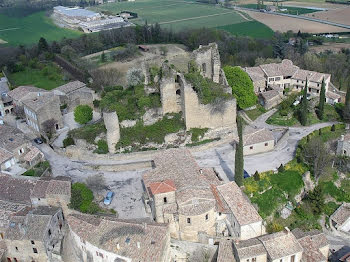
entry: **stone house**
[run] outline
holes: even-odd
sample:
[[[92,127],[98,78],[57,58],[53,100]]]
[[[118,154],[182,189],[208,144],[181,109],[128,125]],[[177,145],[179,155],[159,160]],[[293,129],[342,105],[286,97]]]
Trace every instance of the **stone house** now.
[[[210,243],[218,236],[232,236],[238,238],[246,238],[258,236],[265,233],[262,223],[262,219],[234,182],[225,184],[213,169],[199,167],[188,150],[180,149],[171,149],[161,153],[154,158],[154,169],[143,175],[143,182],[146,193],[145,200],[146,206],[150,211],[155,221],[159,223],[169,223],[171,237],[177,239],[195,242]],[[238,205],[243,205],[248,212],[243,214],[236,209]],[[247,218],[243,218],[246,214]]]
[[[12,167],[16,164],[16,159],[14,157],[13,153],[12,153],[9,151],[2,148],[0,148],[0,171],[4,171]]]
[[[92,107],[93,107],[93,97],[94,91],[87,87],[85,83],[78,81],[73,81],[58,87],[53,90],[53,93],[58,96],[60,101],[60,105],[64,107],[66,106],[68,112],[73,111],[76,106],[81,105],[88,105]]]
[[[124,220],[119,220],[115,218],[87,215],[74,214],[67,217],[68,225],[73,242],[74,248],[79,257],[81,262],[92,261],[104,262],[115,261],[123,261],[127,262],[136,261],[145,262],[152,261],[163,262],[170,261],[170,255],[169,251],[170,243],[169,227],[165,224],[158,224],[146,222],[142,223]]]
[[[59,252],[61,243],[64,233],[64,226],[65,222],[62,209],[55,207],[42,206],[32,209],[29,208],[18,212],[11,217],[9,226],[4,235],[4,240],[7,248],[6,253],[7,261],[35,261],[39,262],[54,261],[60,261],[60,254]]]
[[[250,126],[246,126],[243,132],[243,144],[244,142],[243,153],[245,155],[249,155],[261,153],[271,151],[274,149],[275,143],[275,139],[272,131],[269,130],[264,128],[255,128]]]
[[[27,124],[34,132],[39,133],[45,133],[43,124],[48,120],[54,120],[55,124],[54,128],[57,130],[63,127],[63,120],[60,108],[60,104],[59,99],[57,96],[50,92],[44,93],[30,93],[21,101],[23,105]]]
[[[6,77],[1,77],[0,80],[0,119],[4,117],[5,115],[9,114],[13,111],[13,107],[12,98],[11,99],[8,95],[9,89],[8,81]]]
[[[262,218],[260,216],[257,211],[252,205],[249,200],[244,194],[235,182],[230,182],[222,185],[216,186],[218,191],[229,208],[230,212],[226,216],[229,230],[232,236],[236,236],[237,239],[244,240],[256,237],[265,234],[265,229]]]
[[[328,260],[329,245],[326,236],[321,232],[316,230],[308,232],[304,232],[299,229],[296,229],[291,232],[287,227],[283,231],[254,238],[247,240],[240,241],[232,240],[221,240],[219,246],[217,262],[235,261],[240,262],[279,262],[283,261],[294,262],[323,262]]]
[[[244,68],[253,82],[254,88],[256,94],[270,90],[275,86],[285,89],[287,88],[293,91],[301,91],[305,86],[307,79],[308,83],[308,88],[307,92],[312,96],[319,96],[323,78],[325,82],[326,98],[326,103],[333,103],[340,100],[340,96],[329,89],[331,78],[331,74],[322,73],[301,69],[290,60],[285,59],[280,63],[276,63],[266,64],[254,67],[248,67]]]
[[[337,148],[336,152],[338,156],[339,155],[350,156],[350,133],[348,133],[346,134],[341,136],[341,137],[337,142]]]
[[[348,234],[350,234],[350,203],[344,203],[331,215],[330,220],[331,222],[333,227],[338,230],[344,232]]]
[[[7,95],[13,100],[13,105],[14,107],[18,106],[22,106],[22,100],[26,98],[27,96],[28,95],[32,93],[36,94],[36,95],[40,93],[45,93],[48,91],[32,86],[20,86],[16,88],[10,91],[9,91]]]
[[[273,89],[260,93],[259,94],[259,103],[267,110],[268,110],[276,106],[282,102],[283,98],[283,94],[282,94],[274,89]]]

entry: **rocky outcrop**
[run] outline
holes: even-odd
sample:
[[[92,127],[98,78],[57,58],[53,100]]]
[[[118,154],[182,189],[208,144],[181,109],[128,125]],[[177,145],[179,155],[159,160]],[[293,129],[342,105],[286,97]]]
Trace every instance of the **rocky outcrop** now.
[[[116,112],[104,112],[103,115],[105,126],[107,130],[107,142],[110,154],[111,153],[116,153],[116,145],[119,141],[120,139],[120,132],[119,121],[118,116]]]

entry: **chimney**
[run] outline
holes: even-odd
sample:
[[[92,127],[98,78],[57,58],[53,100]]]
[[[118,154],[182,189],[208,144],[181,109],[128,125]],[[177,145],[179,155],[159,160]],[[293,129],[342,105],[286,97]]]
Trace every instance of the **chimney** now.
[[[140,246],[140,242],[137,242],[137,248],[140,249],[141,245]]]
[[[203,174],[203,170],[201,169],[199,169],[200,174]]]

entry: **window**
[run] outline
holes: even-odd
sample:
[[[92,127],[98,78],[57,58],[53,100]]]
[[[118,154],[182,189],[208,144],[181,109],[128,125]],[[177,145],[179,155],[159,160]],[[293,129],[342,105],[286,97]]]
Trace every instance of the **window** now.
[[[258,260],[256,258],[252,258],[252,262],[256,262]]]
[[[202,69],[203,73],[206,73],[206,64],[204,62],[202,65]]]
[[[209,218],[208,214],[205,215],[205,220],[208,220]]]
[[[18,251],[18,247],[15,247],[16,251]]]
[[[48,233],[50,237],[51,235],[51,230],[49,228]]]
[[[295,255],[292,255],[291,258],[291,262],[295,262]]]
[[[275,81],[279,81],[281,78],[280,77],[276,77],[275,80]]]
[[[163,199],[164,204],[165,203],[167,203],[167,198],[165,196]]]
[[[31,239],[31,244],[35,245],[34,244],[36,243],[32,240]]]
[[[319,93],[319,90],[317,90],[317,93]]]
[[[263,144],[266,146],[268,146],[268,143]]]
[[[190,224],[191,223],[191,219],[189,218],[187,218],[187,223]]]
[[[37,248],[33,248],[33,252],[36,253],[38,253]]]
[[[309,88],[309,92],[311,92],[311,88]]]
[[[250,146],[250,150],[254,149],[253,148],[253,146]]]
[[[4,234],[2,233],[0,233],[0,239],[3,239],[4,238]]]

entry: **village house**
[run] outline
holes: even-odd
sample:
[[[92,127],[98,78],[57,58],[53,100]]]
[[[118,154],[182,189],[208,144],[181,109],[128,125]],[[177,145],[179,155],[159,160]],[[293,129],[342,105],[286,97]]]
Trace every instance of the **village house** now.
[[[316,230],[308,232],[304,232],[299,229],[296,229],[291,232],[287,227],[283,231],[254,238],[247,240],[240,241],[228,239],[221,240],[219,246],[217,262],[226,262],[230,261],[245,262],[279,262],[283,261],[294,262],[324,262],[328,260],[329,245],[325,235],[321,232]]]
[[[9,91],[7,95],[13,100],[13,105],[14,107],[18,106],[22,106],[22,100],[26,98],[27,96],[28,95],[32,93],[36,94],[43,93],[47,92],[48,91],[32,86],[20,86],[16,88],[10,91]]]
[[[8,96],[9,88],[8,81],[6,77],[1,77],[0,80],[0,120],[6,115],[11,113],[13,111],[13,107],[12,98]]]
[[[74,214],[67,217],[68,224],[75,248],[82,262],[91,261],[99,261],[103,262],[112,261],[122,261],[129,262],[133,261],[146,262],[152,261],[165,262],[170,260],[170,255],[169,251],[170,243],[169,227],[165,224],[159,224],[146,222],[142,223],[124,220],[119,220],[115,218],[87,215]]]
[[[249,155],[261,153],[271,151],[274,149],[275,143],[275,138],[272,131],[269,130],[265,128],[255,128],[250,126],[246,126],[244,129],[243,134],[243,143],[244,141],[243,150],[243,154],[245,155]]]
[[[237,237],[237,239],[244,240],[256,237],[265,234],[265,229],[262,219],[255,208],[253,207],[248,198],[240,189],[235,182],[231,182],[222,185],[216,186],[218,191],[229,208],[230,212],[226,216],[226,222],[228,226],[229,231],[232,231],[231,235]]]
[[[145,200],[146,204],[146,209],[150,209],[155,221],[159,223],[169,223],[171,237],[176,239],[206,243],[211,243],[216,236],[231,236],[245,239],[251,237],[255,237],[264,234],[265,230],[262,224],[262,219],[234,182],[225,184],[214,170],[209,168],[202,169],[197,164],[188,150],[178,149],[172,149],[161,153],[154,158],[154,162],[155,168],[144,175],[143,180],[147,195]],[[238,205],[243,205],[248,212],[246,214],[244,210],[237,210]],[[246,221],[241,216],[247,215]]]
[[[331,221],[332,225],[336,230],[344,232],[348,234],[350,234],[350,203],[344,203],[331,215],[330,219],[330,223]]]
[[[53,93],[59,97],[60,102],[60,106],[66,108],[68,112],[73,111],[76,106],[84,104],[93,107],[93,97],[94,91],[87,87],[85,83],[78,81],[73,81],[58,87],[53,90]]]
[[[60,102],[58,96],[57,96],[50,92],[44,93],[31,93],[26,96],[22,101],[23,106],[27,124],[34,132],[39,133],[46,133],[45,126],[44,126],[46,121],[53,121],[54,127],[52,127],[56,130],[63,128],[63,120],[60,108]]]
[[[292,91],[299,91],[303,90],[307,80],[308,84],[308,88],[307,92],[312,96],[319,96],[323,79],[325,83],[326,98],[326,102],[331,104],[340,102],[340,95],[337,94],[331,91],[330,87],[331,83],[331,75],[329,74],[301,69],[290,60],[285,59],[280,63],[263,64],[255,67],[246,67],[244,69],[248,74],[252,81],[254,86],[254,90],[256,94],[275,89],[277,87],[284,89],[282,90],[288,89]],[[276,97],[277,93],[273,96]]]
[[[13,215],[10,220],[9,225],[4,235],[4,239],[6,246],[6,257],[8,262],[15,261],[35,261],[39,262],[56,261],[60,261],[60,249],[61,241],[64,235],[64,226],[65,222],[62,209],[57,207],[42,206],[33,209],[29,208],[18,212]]]
[[[344,135],[341,135],[341,137],[337,142],[337,148],[336,152],[338,156],[339,155],[350,156],[350,133],[348,133]]]

